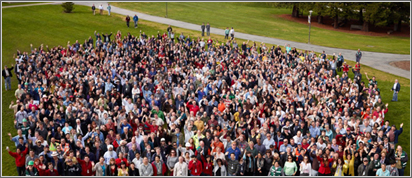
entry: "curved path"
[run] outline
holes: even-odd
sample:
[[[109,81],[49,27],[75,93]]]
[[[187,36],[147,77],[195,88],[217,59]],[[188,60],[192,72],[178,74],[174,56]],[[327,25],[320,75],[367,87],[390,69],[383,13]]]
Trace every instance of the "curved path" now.
[[[410,79],[410,71],[404,70],[390,65],[390,62],[399,61],[410,61],[410,55],[395,54],[374,52],[362,51],[362,55],[361,64],[366,65],[379,70]],[[280,45],[289,44],[293,47],[306,50],[312,50],[316,52],[320,52],[324,51],[328,54],[339,53],[340,51],[347,61],[348,60],[355,61],[355,55],[357,51],[353,50],[334,48],[290,41],[267,37],[236,32],[236,38],[262,42],[271,44],[275,44]],[[142,19],[154,22],[197,31],[201,31],[200,25],[194,24],[166,18],[162,17],[154,16],[121,8],[112,6],[112,12],[117,14],[133,16],[137,14],[141,20]],[[75,2],[75,4],[88,6],[91,7],[94,3],[97,9],[99,4],[103,4],[106,11],[107,2]],[[219,35],[224,35],[224,30],[211,27],[211,33]],[[10,7],[16,7],[21,6],[17,5],[15,6],[7,6]],[[29,5],[20,5],[22,6],[27,6]],[[34,4],[37,5],[43,5],[41,4]]]

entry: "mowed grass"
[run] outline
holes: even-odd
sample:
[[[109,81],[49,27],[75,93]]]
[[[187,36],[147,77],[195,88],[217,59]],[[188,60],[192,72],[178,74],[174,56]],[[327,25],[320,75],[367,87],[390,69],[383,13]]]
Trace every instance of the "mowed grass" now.
[[[21,5],[34,4],[49,3],[47,2],[18,2],[12,3],[2,2],[2,6],[8,6]]]
[[[167,12],[168,18],[196,24],[199,24],[199,30],[201,24],[209,22],[212,27],[223,29],[234,27],[235,31],[250,34],[258,35],[304,43],[308,43],[308,25],[301,24],[280,18],[278,15],[291,13],[291,9],[269,7],[266,2],[167,2]],[[313,27],[311,29],[311,44],[330,47],[356,50],[359,48],[365,51],[404,54],[410,54],[410,39],[399,37],[380,37],[366,36],[329,30]],[[112,2],[113,6],[119,7],[157,16],[165,17],[166,13],[166,2]]]
[[[106,16],[107,11],[103,16],[99,15],[93,16],[89,7],[81,6],[75,6],[74,13],[68,14],[62,13],[62,7],[53,5],[47,5],[43,6],[23,7],[16,8],[3,9],[3,39],[2,52],[3,65],[10,65],[14,63],[12,57],[17,49],[29,52],[31,43],[35,48],[42,44],[52,46],[63,45],[70,41],[72,44],[76,40],[82,42],[91,35],[94,40],[93,32],[96,30],[101,33],[122,31],[123,35],[130,31],[132,35],[138,35],[140,30],[151,36],[158,33],[156,31],[164,32],[168,26],[161,24],[139,20],[139,29],[127,28],[124,20],[124,16],[112,13],[112,17]],[[409,154],[409,149],[410,107],[409,79],[403,78],[374,69],[367,66],[362,66],[362,73],[367,72],[370,77],[376,76],[382,93],[383,102],[389,102],[389,106],[390,110],[385,117],[398,127],[400,123],[404,123],[404,131],[399,138],[399,142]],[[14,144],[6,134],[10,132],[13,136],[17,134],[13,126],[13,111],[8,108],[11,101],[15,99],[14,92],[17,87],[17,79],[13,75],[12,82],[12,91],[6,91],[3,88],[2,113],[3,118],[2,123],[2,131],[3,151],[2,170],[4,176],[17,176],[14,159],[4,150],[7,145],[13,150],[15,149]],[[399,102],[390,102],[392,96],[390,89],[393,85],[394,78],[397,78],[402,86],[399,96]],[[183,32],[185,36],[189,35],[192,39],[200,36],[200,32],[173,27],[176,34]],[[220,35],[215,35],[211,34],[212,39],[224,42],[224,37]],[[350,66],[355,64],[351,61],[346,60]],[[408,167],[405,175],[409,175],[409,163]],[[237,39],[238,43],[242,43],[245,40]],[[366,84],[366,77],[362,77]],[[354,78],[351,72],[350,77]],[[270,46],[275,44],[266,44]]]

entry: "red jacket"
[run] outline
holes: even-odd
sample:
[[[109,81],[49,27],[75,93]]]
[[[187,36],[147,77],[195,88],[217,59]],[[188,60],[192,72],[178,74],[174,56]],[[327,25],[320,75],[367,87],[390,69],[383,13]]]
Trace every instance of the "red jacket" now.
[[[57,170],[55,169],[54,168],[52,173],[50,170],[51,169],[49,169],[45,171],[45,176],[59,176],[59,174]]]
[[[13,157],[15,158],[15,162],[17,167],[25,167],[25,164],[26,158],[25,158],[28,151],[28,150],[27,146],[26,149],[19,154],[18,153],[9,151],[9,154]]]
[[[153,169],[153,176],[157,176],[157,168],[154,163],[156,162],[154,160],[151,164]],[[163,161],[159,161],[162,163],[162,176],[164,176],[167,170],[165,163]]]
[[[82,170],[81,175],[84,176],[93,176],[94,174],[94,172],[92,170],[92,164],[90,160],[87,164],[84,160],[83,160],[79,158],[77,158],[77,160],[81,166]]]
[[[187,106],[189,110],[189,111],[193,111],[195,116],[196,114],[200,109],[199,106],[195,105],[197,106],[195,106],[191,104],[189,103],[191,102],[187,102]]]
[[[333,158],[329,158],[328,161],[328,165],[325,165],[323,161],[323,157],[322,159],[319,155],[317,158],[320,163],[320,168],[319,166],[318,172],[322,174],[330,174],[331,172],[329,165],[332,161],[333,163]]]
[[[195,164],[194,162],[193,164],[193,160],[191,160],[188,165],[188,170],[190,170],[191,175],[197,176],[201,176],[200,175],[202,172],[202,164],[198,159]]]
[[[212,164],[212,162],[208,163],[204,162],[203,171],[203,173],[208,175],[209,176],[213,176],[213,168],[214,168]]]
[[[116,160],[115,158],[115,163],[119,168],[121,165],[122,160],[124,162],[125,162],[127,168],[129,165],[129,164],[126,158],[120,159],[121,158],[117,158]]]

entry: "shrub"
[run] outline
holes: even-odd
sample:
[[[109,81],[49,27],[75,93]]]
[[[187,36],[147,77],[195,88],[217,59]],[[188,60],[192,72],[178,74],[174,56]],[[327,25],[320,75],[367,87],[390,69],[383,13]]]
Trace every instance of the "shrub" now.
[[[64,12],[67,13],[71,13],[74,9],[74,3],[72,2],[66,2],[62,4],[63,9],[64,7]]]

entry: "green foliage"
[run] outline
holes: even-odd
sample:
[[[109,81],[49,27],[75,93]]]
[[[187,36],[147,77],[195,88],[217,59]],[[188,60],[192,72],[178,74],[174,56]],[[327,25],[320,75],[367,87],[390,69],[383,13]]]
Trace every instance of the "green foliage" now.
[[[64,2],[66,3],[62,3],[62,7],[64,8],[64,12],[67,13],[71,13],[74,9],[74,3],[72,2]]]

